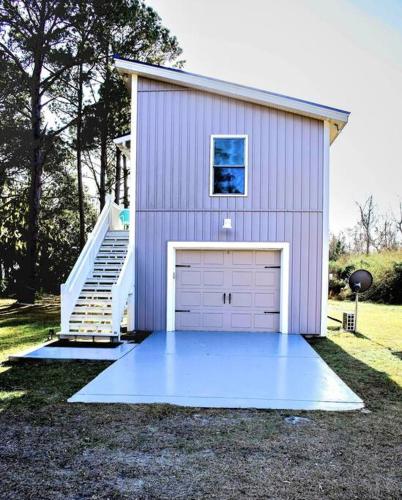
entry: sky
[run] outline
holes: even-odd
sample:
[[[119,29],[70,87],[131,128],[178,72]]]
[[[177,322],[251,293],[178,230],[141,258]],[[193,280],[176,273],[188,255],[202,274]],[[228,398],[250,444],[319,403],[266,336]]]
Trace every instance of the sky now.
[[[331,231],[338,232],[352,226],[359,216],[356,201],[362,202],[372,193],[380,211],[390,214],[398,212],[399,203],[402,199],[402,0],[246,0],[147,0],[148,4],[158,12],[163,22],[179,40],[186,63],[184,69],[197,73],[321,103],[350,111],[351,115],[348,124],[331,147],[330,159],[331,177],[330,225]]]

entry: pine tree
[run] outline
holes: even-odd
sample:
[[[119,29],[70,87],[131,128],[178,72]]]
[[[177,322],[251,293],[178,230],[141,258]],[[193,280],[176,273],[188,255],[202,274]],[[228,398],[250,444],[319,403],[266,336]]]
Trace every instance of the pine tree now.
[[[44,109],[54,101],[53,91],[65,71],[77,63],[73,57],[66,57],[66,50],[71,34],[71,30],[66,16],[68,9],[72,9],[72,3],[67,0],[41,0],[37,2],[26,0],[3,0],[0,9],[0,47],[2,58],[14,66],[20,80],[25,84],[29,94],[29,104],[27,112],[30,120],[30,139],[29,143],[30,159],[30,182],[28,198],[28,219],[24,237],[26,249],[20,280],[21,286],[18,293],[18,299],[22,302],[31,303],[35,301],[35,282],[38,252],[39,218],[44,166],[49,146],[46,141],[51,141],[72,123],[65,123],[49,132],[50,127],[45,118]],[[54,63],[58,64],[58,69],[53,71]],[[60,59],[64,61],[61,65]]]

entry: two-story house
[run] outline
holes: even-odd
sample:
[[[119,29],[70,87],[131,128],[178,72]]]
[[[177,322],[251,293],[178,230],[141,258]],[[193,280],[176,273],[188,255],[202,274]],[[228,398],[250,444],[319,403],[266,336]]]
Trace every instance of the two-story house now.
[[[120,208],[109,200],[81,256],[62,290],[62,337],[119,338],[121,320],[127,309],[129,330],[254,331],[325,335],[328,280],[329,148],[347,122],[349,112],[311,102],[173,69],[145,64],[115,57],[115,65],[131,90],[131,134],[115,140],[130,161],[130,231],[125,231],[119,218]]]

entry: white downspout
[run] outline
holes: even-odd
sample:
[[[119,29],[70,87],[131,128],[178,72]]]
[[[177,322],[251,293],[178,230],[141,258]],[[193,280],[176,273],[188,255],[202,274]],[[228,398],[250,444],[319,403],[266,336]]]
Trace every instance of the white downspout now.
[[[130,150],[130,215],[129,238],[129,248],[133,246],[134,255],[132,271],[134,277],[132,293],[129,294],[127,308],[128,322],[127,326],[129,331],[133,331],[135,328],[135,266],[135,246],[136,224],[136,169],[137,147],[137,110],[138,88],[138,78],[137,74],[131,74],[131,110],[130,131],[131,135]]]

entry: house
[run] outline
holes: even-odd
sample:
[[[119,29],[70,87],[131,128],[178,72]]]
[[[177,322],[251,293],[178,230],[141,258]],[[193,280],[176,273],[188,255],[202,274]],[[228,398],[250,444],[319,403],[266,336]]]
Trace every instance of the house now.
[[[328,281],[329,148],[348,121],[349,112],[307,101],[222,81],[170,68],[160,67],[115,57],[115,65],[131,91],[131,133],[115,141],[130,163],[130,227],[125,231],[119,218],[121,208],[109,199],[67,282],[62,287],[62,337],[119,338],[121,320],[127,311],[129,328],[138,330],[251,331],[292,333],[324,336],[326,332],[326,309]]]

